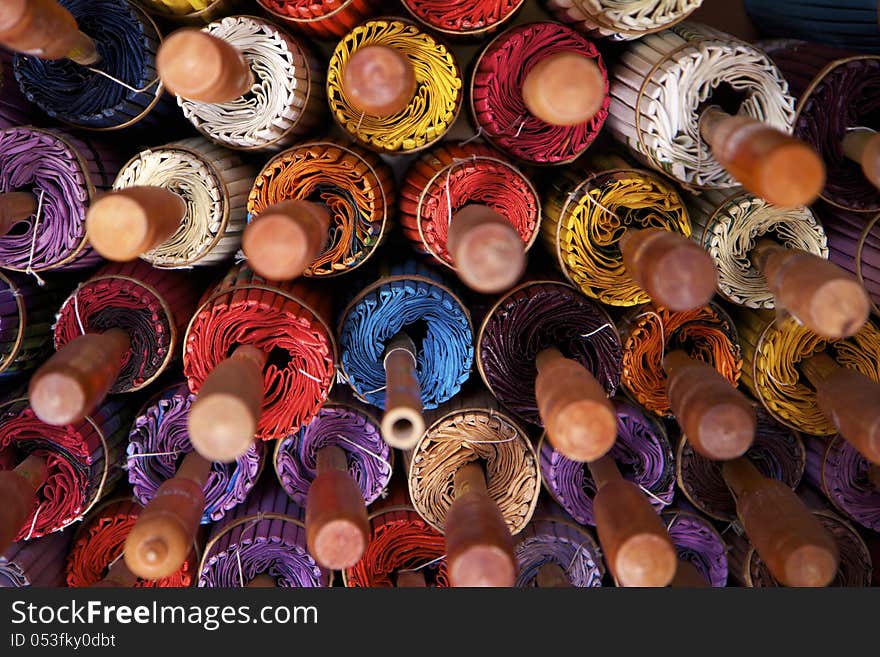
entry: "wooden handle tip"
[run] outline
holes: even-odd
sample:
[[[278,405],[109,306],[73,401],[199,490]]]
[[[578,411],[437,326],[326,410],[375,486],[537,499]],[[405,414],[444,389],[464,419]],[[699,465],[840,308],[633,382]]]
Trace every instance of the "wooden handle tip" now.
[[[242,238],[242,249],[252,269],[262,277],[275,281],[285,281],[297,278],[320,253],[326,243],[330,220],[328,211],[317,204],[301,201],[288,201],[268,208],[246,226]]]
[[[708,409],[701,415],[699,428],[700,442],[700,453],[714,460],[728,460],[740,457],[749,449],[754,441],[756,426],[755,413],[738,402],[719,403]]]
[[[343,72],[343,86],[346,97],[356,109],[373,116],[389,116],[405,110],[415,93],[417,84],[414,67],[407,57],[397,49],[387,46],[371,45],[357,49],[345,66]]]
[[[82,420],[90,409],[86,408],[87,404],[87,394],[79,378],[66,371],[50,371],[44,374],[32,377],[29,388],[29,398],[31,407],[38,419],[47,424],[55,426],[63,426],[73,424]]]
[[[510,288],[519,280],[526,268],[527,260],[524,243],[515,228],[502,216],[490,207],[479,204],[470,204],[455,213],[450,226],[447,247],[453,259],[458,275],[466,285],[478,292],[489,294],[501,292]]]
[[[562,51],[545,57],[534,66],[525,77],[522,88],[523,101],[532,114],[546,123],[559,126],[574,126],[588,123],[600,110],[604,102],[606,83],[603,75],[595,60],[574,51]]]
[[[669,585],[676,573],[678,560],[675,550],[668,538],[652,533],[632,535],[620,546],[616,555],[614,572],[620,584],[627,587],[663,587]]]
[[[199,396],[191,408],[188,418],[188,429],[193,446],[200,455],[211,462],[232,463],[247,452],[253,443],[258,425],[259,417],[254,415],[251,408],[237,396],[220,392],[208,395]]]
[[[803,545],[789,553],[784,565],[785,571],[785,581],[788,586],[803,587],[827,587],[833,580],[838,570],[838,557],[836,553],[820,545]]]
[[[814,149],[802,142],[792,140],[784,143],[773,149],[760,161],[757,180],[760,181],[760,190],[753,190],[772,204],[784,207],[797,207],[810,205],[818,198],[825,184],[826,174],[824,163]]]
[[[414,448],[426,429],[423,417],[415,408],[400,406],[386,411],[381,422],[381,430],[383,438],[389,446],[406,451]]]
[[[253,84],[253,77],[249,65],[239,51],[222,39],[195,28],[184,28],[173,33],[161,44],[156,57],[157,70],[165,87],[172,93],[191,100],[209,103],[229,102],[245,94]]]
[[[449,576],[452,586],[459,587],[513,587],[516,577],[516,566],[508,551],[496,545],[479,544],[469,546],[448,561]]]
[[[871,309],[871,302],[864,288],[854,279],[847,277],[840,277],[827,281],[816,289],[810,304],[811,328],[821,335],[834,339],[850,337],[859,332],[868,319]],[[801,318],[806,322],[806,318]]]

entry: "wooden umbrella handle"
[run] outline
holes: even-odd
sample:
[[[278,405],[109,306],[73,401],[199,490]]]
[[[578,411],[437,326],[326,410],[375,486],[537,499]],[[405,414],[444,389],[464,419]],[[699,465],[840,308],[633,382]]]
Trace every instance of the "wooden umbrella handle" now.
[[[757,120],[743,115],[731,116],[716,106],[710,106],[703,111],[700,120],[700,134],[710,147],[715,158],[733,177],[749,191],[773,204],[785,207],[807,206],[817,199],[825,185],[825,165],[815,150],[805,143]]]
[[[524,242],[517,231],[506,218],[487,205],[474,203],[465,205],[453,215],[448,232],[446,245],[460,279],[473,290],[486,294],[493,294],[507,290],[519,280],[526,268],[527,260]]]
[[[77,423],[101,403],[118,377],[130,345],[129,335],[122,329],[115,328],[102,333],[89,333],[76,337],[49,358],[32,376],[29,385],[29,395],[31,407],[39,419],[47,424],[59,426]]]
[[[654,302],[676,312],[684,312],[696,309],[707,304],[714,294],[717,286],[717,272],[711,256],[695,242],[682,235],[655,227],[635,230],[628,229],[619,243],[625,268],[637,285],[646,291]]]
[[[529,112],[544,122],[559,126],[574,126],[586,124],[601,110],[606,94],[606,81],[598,65],[594,59],[575,51],[562,51],[542,58],[525,76],[522,86],[522,98]]]
[[[709,584],[692,563],[679,559],[676,571],[675,576],[669,585],[674,588],[706,588],[710,586]]]
[[[614,444],[617,436],[617,420],[615,411],[602,386],[590,372],[575,360],[565,358],[555,347],[541,350],[536,359],[538,373],[535,384],[535,392],[539,413],[545,428],[548,439],[555,449],[568,458],[577,461],[592,461],[606,454]]]
[[[396,588],[427,588],[427,583],[425,577],[422,571],[418,570],[402,570],[397,572],[396,577]]]
[[[55,59],[68,58],[82,65],[93,65],[100,62],[101,58],[92,39],[81,32],[73,15],[55,0],[0,0],[0,44],[12,50],[46,59]]]
[[[6,234],[15,224],[28,218],[36,214],[38,203],[36,196],[34,194],[26,192],[9,192],[0,194],[0,237]]]
[[[742,456],[754,441],[756,426],[756,417],[754,409],[743,394],[709,364],[690,358],[683,350],[677,350],[665,355],[663,366],[667,376],[667,396],[676,419],[688,440],[697,452],[712,460],[726,460]]]
[[[742,457],[722,464],[722,474],[736,501],[737,514],[750,541],[775,578],[786,586],[805,586],[814,587],[827,586],[834,578],[838,565],[838,552],[834,539],[790,488],[777,480],[766,478],[746,459]]]
[[[33,506],[37,493],[46,481],[48,474],[46,459],[38,454],[30,454],[12,470],[0,471],[0,498],[3,502],[0,506],[0,555],[4,554],[22,528]]]
[[[195,452],[190,452],[186,456],[174,477],[162,483],[155,495],[139,515],[125,542],[125,560],[128,567],[134,574],[145,579],[156,579],[170,576],[180,569],[192,549],[205,506],[204,489],[211,470],[211,463]]]
[[[392,447],[404,450],[412,450],[425,431],[425,424],[422,414],[421,392],[417,375],[417,365],[416,348],[409,336],[402,332],[394,336],[386,346],[383,362],[386,375],[385,402],[385,410],[381,423],[381,430],[385,442]]]
[[[842,145],[845,156],[860,165],[865,176],[874,186],[880,189],[880,133],[865,127],[850,129],[843,138]]]
[[[384,117],[393,115],[403,111],[414,97],[417,84],[414,67],[407,56],[396,48],[380,45],[371,45],[358,48],[349,59],[342,72],[342,88],[347,99],[356,109],[371,116]]]
[[[124,558],[119,558],[110,567],[105,577],[92,585],[93,588],[132,588],[137,582],[138,576],[130,570]]]
[[[261,414],[264,396],[263,369],[269,355],[254,346],[245,344],[237,347],[231,356],[218,364],[203,382],[196,400],[191,407],[188,418],[188,429],[193,446],[203,457],[213,462],[232,463],[245,453],[253,443]]]
[[[247,584],[247,588],[276,588],[279,586],[274,578],[267,574],[258,574]]]
[[[331,217],[326,207],[320,204],[302,200],[290,200],[275,204],[265,209],[245,227],[242,237],[242,249],[251,268],[261,276],[273,281],[286,281],[299,277],[324,250],[329,238]]]
[[[676,573],[677,557],[674,546],[662,521],[645,496],[636,485],[622,478],[612,458],[605,456],[596,461],[590,462],[588,466],[598,489],[593,504],[598,537],[608,566],[620,586],[655,587],[668,586]]]
[[[361,558],[369,542],[370,528],[364,498],[357,484],[349,471],[345,452],[338,446],[330,445],[319,449],[317,456],[317,474],[310,487],[307,495],[305,524],[309,551],[318,563],[327,569],[342,570],[353,567]]]
[[[94,202],[89,209],[86,218],[87,235],[92,246],[107,259],[123,262],[135,259],[169,240],[178,230],[187,213],[187,204],[180,195],[166,188],[151,186],[136,186],[106,193]]]
[[[448,512],[445,522],[445,538],[448,569],[451,587],[510,587],[514,585],[517,570],[513,539],[499,508],[489,495],[482,465],[478,462],[470,462],[460,467],[454,475],[454,500]]]
[[[769,240],[759,240],[753,251],[753,259],[765,276],[769,289],[774,295],[778,307],[782,307],[813,331],[827,338],[836,339],[852,336],[862,328],[870,313],[870,300],[865,290],[855,277],[829,261],[815,255],[796,249],[787,249]]]
[[[572,584],[562,567],[553,561],[548,561],[540,566],[536,575],[536,583],[539,588],[573,588]]]
[[[839,366],[831,357],[824,353],[818,353],[801,363],[801,370],[816,390],[819,409],[834,425],[842,437],[869,461],[874,464],[880,464],[880,384],[852,369]]]
[[[184,28],[176,31],[163,41],[158,50],[156,59],[157,71],[164,86],[172,93],[183,98],[204,103],[223,103],[232,101],[246,94],[254,86],[254,77],[249,63],[239,50],[224,40],[196,28]]]

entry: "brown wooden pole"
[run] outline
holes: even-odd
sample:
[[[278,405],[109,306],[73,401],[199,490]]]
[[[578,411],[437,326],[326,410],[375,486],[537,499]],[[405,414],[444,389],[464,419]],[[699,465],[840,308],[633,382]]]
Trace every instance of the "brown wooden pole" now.
[[[445,538],[448,569],[451,587],[511,587],[515,582],[517,569],[512,536],[497,505],[489,495],[482,465],[478,462],[471,462],[457,469],[454,478],[454,489],[455,497],[445,520]]]
[[[658,228],[627,230],[619,244],[626,269],[637,285],[646,291],[655,303],[677,312],[686,312],[706,305],[714,294],[717,286],[717,274],[715,266],[709,254],[695,242],[682,235]]]
[[[269,355],[252,345],[239,345],[230,357],[219,363],[204,381],[188,416],[188,430],[193,447],[205,458],[213,462],[231,463],[244,454],[253,443],[262,409],[264,394],[263,369]]]
[[[124,558],[119,558],[109,568],[105,577],[91,586],[94,588],[132,588],[137,582],[138,576],[131,571],[126,563]]]
[[[357,48],[342,71],[342,88],[346,97],[353,107],[365,114],[380,117],[390,116],[403,111],[414,97],[417,85],[414,68],[408,57],[396,48],[380,45],[371,45]]]
[[[634,484],[623,479],[612,457],[605,456],[587,464],[598,489],[593,504],[598,537],[608,566],[620,586],[655,587],[668,586],[675,574],[678,560],[674,546],[662,521],[640,489]]]
[[[529,112],[544,122],[559,126],[574,126],[586,124],[601,110],[606,94],[606,81],[595,60],[574,51],[562,51],[542,58],[525,76],[522,86],[522,98]]]
[[[0,506],[0,556],[6,551],[22,528],[33,506],[37,493],[46,481],[48,476],[47,464],[45,458],[36,454],[30,454],[13,469],[0,471],[0,498],[3,502]]]
[[[274,577],[267,574],[259,574],[247,584],[247,588],[277,588],[278,585]]]
[[[850,129],[843,138],[842,145],[845,156],[860,165],[865,176],[874,186],[880,189],[880,133],[865,127]]]
[[[246,226],[242,236],[242,249],[251,268],[259,275],[273,281],[286,281],[298,278],[324,250],[328,241],[331,218],[327,208],[321,204],[300,200],[291,200],[272,205],[264,210]]]
[[[692,563],[679,559],[676,572],[670,586],[676,588],[708,588],[709,584]]]
[[[306,508],[306,532],[309,551],[318,563],[329,570],[344,570],[357,564],[369,542],[370,530],[365,501],[359,487],[349,472],[346,453],[339,446],[331,445],[319,449],[317,456],[317,475],[308,490]]]
[[[540,352],[535,360],[538,372],[535,384],[535,392],[538,408],[548,439],[555,449],[568,458],[581,462],[594,460],[606,454],[615,443],[617,434],[617,420],[614,408],[601,385],[590,372],[575,360],[565,358],[556,348],[548,348]]]
[[[787,249],[766,238],[758,241],[752,253],[754,262],[763,272],[770,290],[775,296],[777,306],[787,310],[806,326],[820,335],[833,339],[848,337],[857,333],[866,322],[870,312],[870,300],[865,290],[853,276],[825,259],[796,249]]]
[[[834,540],[794,492],[781,482],[762,476],[751,462],[742,457],[722,464],[722,474],[736,501],[738,516],[750,541],[775,578],[786,586],[799,586],[816,587],[827,586],[833,579],[838,567],[838,552]]]
[[[419,570],[402,570],[397,572],[396,579],[396,588],[426,588],[427,586],[426,580],[424,574]]]
[[[400,332],[391,339],[386,346],[383,362],[386,374],[385,403],[385,410],[381,423],[381,429],[384,440],[389,446],[403,450],[413,449],[425,431],[425,424],[422,414],[421,392],[417,376],[417,366],[416,347],[407,334]]]
[[[880,384],[854,370],[839,366],[829,355],[819,352],[800,364],[801,371],[816,390],[819,409],[834,424],[841,436],[871,463],[880,465]]]
[[[101,58],[92,39],[81,32],[73,15],[55,0],[0,0],[0,44],[12,50],[46,59],[55,59],[68,58],[82,65],[93,65],[100,62]]]
[[[697,452],[712,460],[726,460],[742,456],[755,440],[756,418],[754,409],[745,396],[709,364],[690,358],[683,350],[677,350],[666,355],[662,365],[667,374],[667,396],[676,419],[688,440]]]
[[[825,166],[815,150],[805,143],[750,117],[741,115],[731,116],[716,106],[710,106],[703,111],[700,121],[701,136],[709,145],[716,160],[741,184],[749,191],[773,204],[788,207],[809,205],[818,198],[825,184]]]
[[[211,470],[211,463],[195,452],[190,452],[186,456],[174,477],[162,483],[155,495],[140,514],[125,543],[125,563],[132,572],[144,579],[156,579],[169,576],[178,571],[191,551],[205,506],[205,496],[203,491]]]
[[[87,235],[91,244],[101,255],[110,260],[122,262],[133,260],[169,240],[179,228],[187,213],[187,205],[182,197],[169,189],[151,186],[136,186],[107,193],[92,204],[88,211],[86,219]]]
[[[563,568],[556,563],[548,561],[541,566],[538,571],[536,577],[536,583],[539,588],[572,588],[573,586],[570,581]]]
[[[23,221],[36,214],[38,205],[38,200],[32,193],[24,192],[9,192],[0,194],[0,237],[6,234],[17,223]]]
[[[254,86],[254,77],[249,64],[240,51],[224,40],[195,28],[183,28],[168,36],[160,46],[156,59],[158,73],[163,84],[171,93],[190,100],[206,103],[222,103],[232,101],[246,94]]]
[[[130,347],[130,338],[124,330],[115,328],[101,333],[89,333],[76,337],[49,358],[32,376],[29,385],[29,395],[31,407],[39,419],[48,424],[59,426],[77,423],[101,403],[118,377],[123,364],[123,359]]]
[[[453,215],[447,238],[447,249],[451,256],[459,277],[467,285],[476,291],[487,294],[499,293],[512,287],[521,277],[527,264],[525,245],[519,234],[506,218],[487,205],[481,204],[467,204]]]

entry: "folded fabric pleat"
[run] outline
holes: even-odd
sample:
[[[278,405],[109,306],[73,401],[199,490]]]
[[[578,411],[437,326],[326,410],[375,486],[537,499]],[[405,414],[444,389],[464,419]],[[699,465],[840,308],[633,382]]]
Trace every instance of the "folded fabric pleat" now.
[[[106,265],[76,289],[61,306],[54,329],[55,348],[60,349],[73,339],[85,333],[106,331],[115,328],[123,329],[128,333],[131,344],[118,378],[110,389],[111,393],[129,392],[143,388],[156,379],[178,356],[184,330],[195,309],[197,290],[191,276],[180,272],[154,269],[145,262],[138,260],[127,263],[114,263]]]
[[[128,481],[132,485],[134,497],[145,506],[155,495],[160,485],[174,476],[185,455],[194,450],[188,434],[187,417],[195,397],[184,382],[171,385],[161,392],[140,411],[130,432],[127,454]],[[264,458],[264,444],[255,441],[245,453],[232,463],[213,463],[205,487],[205,508],[202,518],[202,524],[219,521],[229,510],[244,502],[262,472]]]
[[[536,238],[541,219],[540,197],[529,179],[500,153],[483,145],[458,145],[447,143],[433,149],[411,165],[402,186],[399,198],[401,221],[406,236],[419,252],[430,253],[437,261],[454,268],[452,258],[447,249],[448,232],[454,213],[469,204],[485,204],[503,216],[517,231],[528,250]]]
[[[76,531],[66,564],[66,582],[69,587],[89,587],[101,580],[111,565],[122,556],[126,539],[136,522],[143,506],[128,498],[109,501],[90,512]],[[188,587],[192,584],[198,556],[192,551],[178,571],[170,576],[156,580],[137,579],[134,587]]]
[[[673,502],[675,479],[673,453],[664,428],[659,422],[629,403],[617,400],[615,406],[617,417],[617,440],[607,455],[615,460],[624,478],[637,484],[642,490],[653,507],[659,511]],[[586,464],[568,459],[554,449],[544,436],[539,446],[540,464],[543,481],[554,500],[579,524],[595,526],[593,502],[596,492],[595,484]]]
[[[126,127],[140,121],[144,129],[158,129],[175,114],[173,98],[163,95],[155,64],[155,57],[161,38],[158,28],[139,5],[121,0],[59,0],[61,4],[74,16],[81,31],[94,39],[101,61],[93,67],[127,84],[128,88],[69,59],[48,60],[21,54],[15,57],[15,74],[25,95],[52,118],[83,129],[112,130]]]
[[[184,370],[191,392],[196,393],[215,366],[230,355],[237,345],[250,344],[270,354],[264,370],[264,401],[256,437],[263,440],[284,438],[311,421],[327,398],[335,376],[335,341],[327,323],[331,300],[304,282],[268,283],[245,266],[236,265],[216,287],[206,293],[188,328],[184,344]]]
[[[625,268],[619,245],[628,229],[659,228],[686,236],[691,236],[691,226],[683,200],[673,185],[660,176],[641,170],[627,168],[594,173],[571,170],[556,178],[551,191],[545,198],[544,210],[545,216],[541,232],[544,243],[567,279],[586,295],[613,306],[632,306],[650,301],[649,295],[637,285]]]
[[[498,147],[519,159],[533,164],[552,165],[573,161],[592,144],[608,117],[609,102],[607,74],[603,60],[596,46],[584,36],[568,27],[552,22],[540,22],[510,28],[493,40],[480,55],[476,63],[471,86],[471,107],[474,121],[486,137]],[[522,82],[535,65],[550,55],[571,50],[594,61],[603,75],[605,95],[600,109],[589,121],[573,126],[560,126],[547,123],[529,112],[522,95]]]
[[[534,518],[519,536],[515,551],[519,569],[516,582],[517,587],[535,587],[537,575],[541,567],[548,563],[554,564],[562,569],[573,587],[601,587],[605,569],[599,548],[595,540],[588,531],[569,522],[562,518],[548,515]]]
[[[571,24],[577,29],[595,38],[609,37],[613,40],[631,40],[640,38],[647,34],[670,27],[685,19],[701,5],[704,0],[601,0],[544,0],[545,7],[560,21]]]
[[[828,238],[829,258],[832,262],[856,277],[870,296],[874,313],[880,315],[880,213],[872,216],[850,212],[824,204],[817,207],[817,212],[823,223]]]
[[[746,11],[761,33],[767,36],[792,37],[814,41],[865,52],[880,52],[880,20],[878,4],[875,0],[745,0]]]
[[[73,533],[72,528],[39,538],[13,543],[0,558],[0,588],[15,588],[30,587],[57,588],[65,586],[65,560]]]
[[[0,236],[0,266],[17,271],[40,272],[55,269],[81,269],[95,266],[103,260],[87,243],[85,221],[86,214],[96,194],[108,190],[122,163],[114,147],[96,141],[83,139],[55,130],[50,131],[31,127],[13,127],[0,131],[0,193],[21,191],[33,193],[37,202],[38,213],[13,225],[7,234]]]
[[[252,220],[269,206],[288,200],[306,200],[322,203],[330,214],[331,222],[327,245],[324,250],[302,273],[308,277],[324,277],[342,274],[361,266],[370,258],[385,236],[394,208],[394,177],[390,167],[374,154],[360,147],[331,139],[302,143],[280,154],[268,162],[257,177],[248,199],[248,221]]]
[[[697,188],[720,188],[737,186],[736,182],[714,157],[709,146],[700,135],[700,119],[703,108],[711,102],[716,91],[732,87],[740,103],[728,111],[752,117],[784,132],[791,133],[794,119],[794,100],[781,73],[766,54],[753,46],[705,26],[685,22],[664,31],[646,36],[630,45],[612,71],[611,98],[608,126],[615,138],[627,145],[637,157],[681,183]]]
[[[801,482],[807,457],[800,435],[793,430],[778,422],[762,407],[755,405],[757,423],[754,442],[744,456],[766,477],[779,480],[794,490]],[[676,464],[676,474],[679,487],[690,502],[701,512],[717,520],[733,523],[737,518],[735,501],[721,474],[721,464],[697,453],[683,436],[678,445]]]
[[[199,569],[198,587],[246,587],[257,575],[269,575],[281,587],[323,587],[329,585],[329,572],[322,569],[308,553],[304,523],[304,510],[291,500],[283,489],[271,478],[266,477],[254,490],[245,502],[214,527]]]
[[[402,330],[412,327],[412,337],[416,347],[417,373],[423,407],[430,410],[454,396],[469,377],[474,355],[473,334],[470,315],[466,307],[435,272],[413,261],[389,269],[389,275],[368,286],[355,297],[343,314],[340,324],[341,365],[345,376],[358,397],[375,406],[385,408],[385,375],[383,354],[386,342]]]
[[[527,433],[517,422],[498,407],[487,393],[478,392],[456,398],[426,416],[427,431],[413,451],[406,454],[409,489],[413,505],[423,519],[440,532],[444,531],[445,520],[454,498],[454,475],[460,467],[477,460],[483,463],[489,496],[494,500],[512,534],[517,534],[528,524],[535,509],[540,490],[540,474],[536,455]]]
[[[815,334],[792,318],[775,319],[772,314],[741,310],[737,315],[737,325],[743,348],[742,382],[777,420],[800,431],[818,436],[829,436],[838,432],[832,422],[821,412],[816,399],[816,391],[800,373],[799,363],[814,354],[824,351],[841,366],[853,369],[875,381],[880,381],[880,362],[876,356],[880,351],[880,330],[871,319],[852,337],[839,340],[828,340]]]
[[[59,277],[50,277],[42,287],[32,278],[24,274],[0,271],[0,382],[35,368],[53,352],[52,327],[55,312],[69,288]]]
[[[845,209],[862,212],[877,212],[880,208],[880,197],[875,186],[864,176],[860,165],[846,157],[843,148],[843,140],[850,128],[861,127],[880,128],[876,118],[880,109],[880,57],[855,53],[814,43],[786,41],[779,45],[768,46],[767,51],[785,76],[797,101],[797,116],[794,126],[794,135],[814,147],[825,162],[826,172],[826,184],[821,196],[827,202]]]
[[[427,523],[407,504],[381,509],[370,517],[371,535],[370,541],[360,561],[353,567],[344,572],[346,587],[388,588],[396,585],[396,573],[406,570],[417,570],[424,574],[427,586],[448,587],[448,579],[446,567],[444,537]]]
[[[719,533],[708,520],[696,514],[673,507],[663,512],[661,516],[677,552],[679,559],[692,564],[711,587],[723,587],[727,585],[728,575],[727,546]]]
[[[870,463],[849,443],[838,435],[827,439],[808,437],[805,441],[807,453],[805,474],[807,479],[816,489],[821,491],[839,512],[860,525],[875,532],[880,532],[880,489],[871,479],[869,473]]]
[[[375,12],[375,0],[258,0],[259,4],[274,16],[280,18],[298,32],[320,39],[338,39],[367,17]]]
[[[773,205],[737,187],[731,190],[708,190],[699,195],[688,195],[687,201],[694,232],[690,236],[707,251],[715,262],[720,294],[729,301],[750,308],[775,309],[775,298],[767,286],[766,278],[751,260],[752,250],[760,238],[768,238],[788,248],[801,250],[824,258],[829,257],[828,242],[824,229],[808,207],[786,208]]]
[[[575,359],[593,374],[609,395],[614,395],[620,382],[621,342],[611,319],[604,309],[564,283],[546,280],[526,283],[516,288],[500,299],[484,319],[478,338],[478,366],[484,382],[502,405],[524,421],[541,426],[534,389],[537,372],[534,358],[545,348],[556,347],[567,357]]]
[[[346,453],[349,472],[359,487],[366,503],[371,504],[386,490],[393,471],[393,452],[382,438],[378,422],[363,406],[352,400],[348,403],[327,402],[308,425],[277,443],[274,458],[276,473],[283,488],[294,501],[301,506],[305,506],[310,485],[317,475],[317,454],[322,448],[333,445],[338,447]]]
[[[736,328],[733,321],[719,304],[711,302],[706,306],[687,312],[673,312],[661,307],[646,305],[633,310],[619,322],[623,339],[623,365],[621,379],[623,384],[645,408],[659,415],[672,415],[666,390],[667,378],[662,362],[665,355],[676,350],[684,350],[690,357],[710,364],[735,387],[738,383],[743,366],[743,361]]]
[[[235,153],[200,138],[190,138],[140,152],[122,167],[113,185],[114,190],[137,186],[150,186],[168,189],[181,197],[187,209],[179,227],[166,241],[140,257],[157,268],[170,269],[189,268],[193,266],[216,264],[228,259],[238,250],[245,225],[247,197],[256,172],[255,167],[246,163]]]
[[[375,19],[357,26],[338,43],[329,61],[327,76],[327,96],[331,112],[338,125],[350,136],[369,148],[380,152],[403,153],[415,151],[429,146],[443,137],[455,121],[461,105],[463,93],[463,82],[454,54],[432,36],[407,21],[392,19]],[[413,67],[417,90],[405,109],[392,115],[378,116],[366,114],[352,105],[345,92],[343,81],[343,70],[358,48],[380,46],[395,48],[408,58]]]
[[[204,103],[177,97],[184,114],[204,136],[226,147],[254,151],[277,151],[290,145],[317,127],[323,117],[325,105],[323,82],[324,73],[318,59],[304,40],[296,39],[269,21],[251,16],[229,16],[205,26],[203,31],[226,42],[238,50],[247,62],[254,76],[253,85],[247,93],[233,100],[220,103]]]
[[[465,3],[458,0],[402,0],[404,7],[418,20],[433,30],[451,36],[467,36],[482,35],[494,31],[503,23],[510,19],[523,4],[525,0],[471,0]]]
[[[0,407],[0,461],[7,467],[13,467],[19,458],[32,453],[46,458],[48,473],[46,481],[37,491],[31,511],[16,536],[16,540],[37,538],[58,531],[79,520],[122,477],[122,457],[125,439],[131,419],[131,413],[118,398],[109,398],[84,419],[75,425],[53,426],[41,422],[32,411],[25,398],[9,401]]]

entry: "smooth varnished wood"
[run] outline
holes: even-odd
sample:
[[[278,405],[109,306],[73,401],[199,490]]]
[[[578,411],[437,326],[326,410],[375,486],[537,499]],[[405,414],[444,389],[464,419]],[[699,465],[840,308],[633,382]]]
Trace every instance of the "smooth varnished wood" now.
[[[48,477],[47,463],[43,456],[36,454],[30,454],[12,470],[0,471],[0,527],[0,556],[11,545],[15,537],[21,530],[34,504],[35,496]]]
[[[93,65],[99,63],[101,59],[93,40],[81,32],[73,15],[55,0],[0,0],[0,44],[9,49],[46,59],[55,59],[68,58],[82,65]]]
[[[860,165],[864,175],[874,186],[880,189],[880,133],[868,128],[860,127],[847,132],[842,142],[844,153],[848,158]]]
[[[522,86],[523,101],[531,114],[549,124],[560,126],[575,126],[585,124],[593,118],[602,107],[606,94],[606,85],[604,77],[595,60],[574,51],[562,51],[542,58],[525,76]]]
[[[447,248],[459,277],[467,285],[476,291],[486,294],[499,293],[512,287],[522,276],[527,262],[524,243],[516,230],[503,216],[487,205],[481,204],[468,204],[454,214],[448,231]]]
[[[342,88],[345,96],[354,108],[370,116],[384,117],[394,115],[404,110],[413,98],[416,90],[416,80],[414,67],[406,55],[396,48],[379,45],[369,45],[357,49],[344,67],[342,74]]]
[[[412,450],[425,431],[425,424],[422,414],[421,392],[417,376],[417,367],[416,348],[409,336],[402,332],[396,335],[387,343],[383,362],[386,375],[385,400],[385,410],[381,423],[382,437],[389,446],[403,450]]]
[[[9,192],[0,194],[0,238],[8,232],[16,223],[23,221],[36,214],[38,206],[38,202],[37,198],[34,194],[27,192]]]

